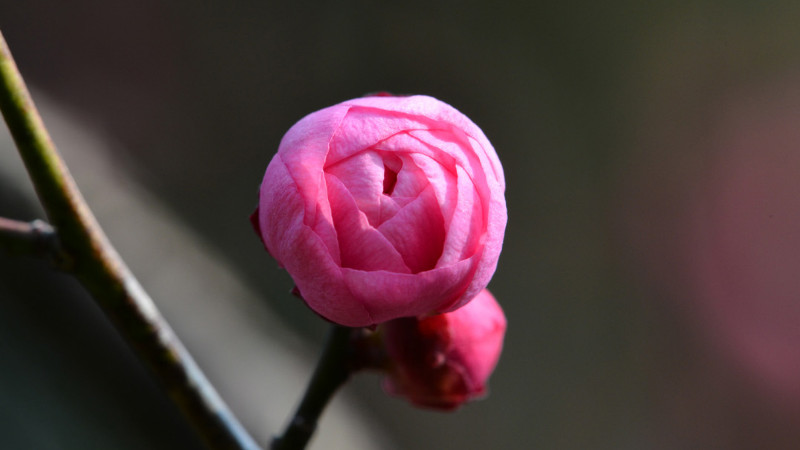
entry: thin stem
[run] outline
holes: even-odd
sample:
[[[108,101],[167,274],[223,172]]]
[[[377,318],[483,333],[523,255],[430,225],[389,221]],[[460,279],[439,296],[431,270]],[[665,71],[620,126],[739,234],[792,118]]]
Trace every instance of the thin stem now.
[[[146,364],[210,449],[259,449],[258,445],[229,410],[155,306],[107,239],[88,207],[47,132],[3,37],[0,32],[0,108],[43,205],[51,222],[58,232],[59,243],[71,260],[71,271],[91,294],[141,360]]]
[[[33,254],[37,256],[45,256],[49,254],[55,254],[59,252],[55,230],[48,224],[41,220],[35,220],[31,222],[23,222],[0,217],[0,248],[8,253],[17,255],[26,254]]]
[[[276,437],[272,443],[271,450],[300,450],[305,448],[316,429],[318,421],[324,409],[339,387],[345,383],[353,369],[351,362],[351,342],[354,329],[341,326],[335,324],[330,332],[326,345],[300,404],[292,419],[287,426],[282,436]]]

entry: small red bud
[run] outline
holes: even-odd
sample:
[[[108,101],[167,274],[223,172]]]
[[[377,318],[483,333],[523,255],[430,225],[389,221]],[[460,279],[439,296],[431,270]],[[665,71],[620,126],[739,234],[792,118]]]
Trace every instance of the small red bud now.
[[[492,295],[485,288],[467,305],[453,312],[419,318],[403,318],[390,321],[378,327],[383,331],[386,350],[389,359],[388,374],[384,381],[384,388],[389,394],[405,397],[412,403],[419,406],[445,410],[454,410],[465,402],[484,396],[486,391],[486,383],[497,363],[502,347],[506,326],[506,320],[502,310]]]

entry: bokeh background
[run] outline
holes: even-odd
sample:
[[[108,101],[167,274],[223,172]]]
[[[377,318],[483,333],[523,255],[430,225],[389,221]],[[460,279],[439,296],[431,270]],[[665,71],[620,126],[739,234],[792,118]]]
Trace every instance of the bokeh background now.
[[[327,326],[287,292],[293,284],[265,253],[248,224],[262,174],[283,133],[306,113],[368,92],[423,93],[445,100],[473,119],[493,142],[506,169],[509,218],[504,251],[491,288],[510,320],[505,351],[490,386],[492,395],[451,415],[419,410],[382,394],[377,376],[357,376],[325,417],[314,448],[341,448],[486,449],[794,449],[800,441],[800,32],[800,4],[790,1],[430,2],[305,1],[287,2],[31,0],[0,3],[0,26],[79,182],[121,251],[245,423],[262,441],[277,431],[299,394]],[[36,260],[0,258],[0,448],[198,448],[192,434],[77,286]],[[28,220],[40,215],[6,136],[0,174],[0,215]],[[260,375],[281,369],[285,378]]]

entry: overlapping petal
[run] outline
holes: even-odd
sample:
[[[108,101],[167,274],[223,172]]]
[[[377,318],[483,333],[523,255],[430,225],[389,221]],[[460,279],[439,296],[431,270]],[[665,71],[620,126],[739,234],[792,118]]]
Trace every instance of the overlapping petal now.
[[[384,382],[384,389],[392,395],[405,397],[415,405],[432,408],[451,410],[461,406],[464,402],[485,396],[487,381],[494,369],[501,354],[506,327],[506,320],[503,311],[489,291],[484,289],[466,306],[454,312],[417,318],[405,318],[389,321],[381,326],[386,351],[391,361]]]
[[[372,97],[352,100],[314,113],[301,120],[286,134],[265,175],[260,194],[258,221],[261,236],[268,250],[291,274],[308,305],[326,318],[345,325],[358,326],[369,325],[396,318],[454,309],[470,301],[487,284],[496,267],[506,222],[503,172],[494,150],[479,128],[452,107],[428,96],[407,97]]]

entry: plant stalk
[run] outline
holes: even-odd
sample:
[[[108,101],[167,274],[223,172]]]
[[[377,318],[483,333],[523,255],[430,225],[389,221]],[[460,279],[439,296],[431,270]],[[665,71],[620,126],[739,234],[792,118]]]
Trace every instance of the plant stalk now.
[[[208,447],[214,449],[259,449],[258,445],[225,404],[111,244],[95,219],[52,141],[33,102],[3,36],[0,32],[0,108],[51,224],[56,230],[60,247],[70,260],[69,271],[82,283],[140,359],[157,379]]]
[[[337,325],[333,325],[324,349],[303,397],[294,415],[281,436],[274,439],[271,446],[271,450],[300,450],[305,448],[315,431],[320,417],[324,409],[340,386],[346,382],[353,370],[352,359],[352,341],[354,329]]]

